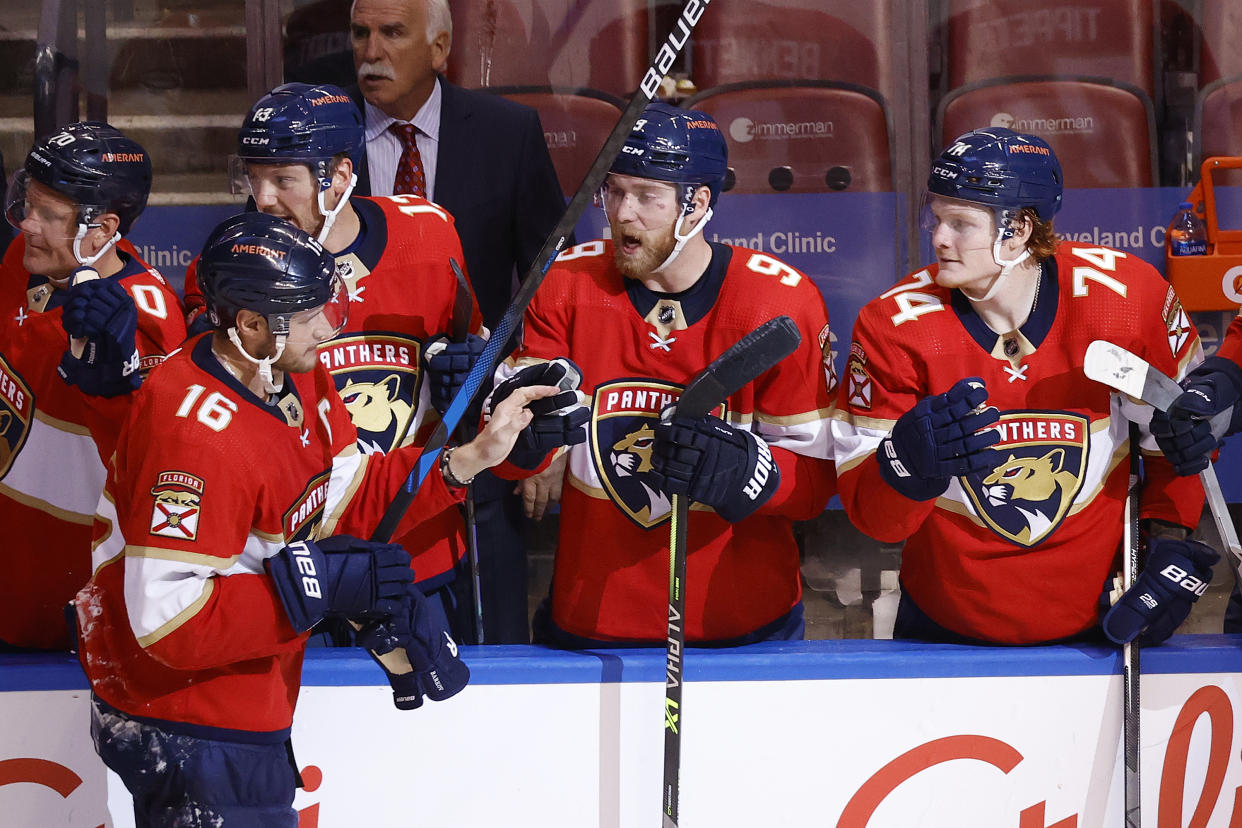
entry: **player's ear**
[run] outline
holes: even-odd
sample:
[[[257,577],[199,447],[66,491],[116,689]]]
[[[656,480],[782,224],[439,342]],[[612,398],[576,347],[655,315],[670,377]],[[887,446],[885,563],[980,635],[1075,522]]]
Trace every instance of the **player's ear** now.
[[[119,217],[116,213],[110,212],[104,212],[93,222],[99,226],[92,229],[99,234],[98,243],[101,246],[113,237],[119,228]]]
[[[1034,229],[1034,224],[1029,214],[1025,211],[1019,211],[1011,221],[1010,227],[1012,231],[1012,235],[1011,239],[1014,243],[1014,248],[1018,250],[1025,248],[1033,233]]]
[[[711,198],[711,189],[705,185],[697,187],[692,198],[692,202],[694,210],[694,215],[700,216],[705,214],[710,204]]]
[[[332,181],[332,188],[338,195],[344,193],[345,189],[350,183],[354,170],[352,160],[347,156],[343,155],[338,158],[333,172]]]

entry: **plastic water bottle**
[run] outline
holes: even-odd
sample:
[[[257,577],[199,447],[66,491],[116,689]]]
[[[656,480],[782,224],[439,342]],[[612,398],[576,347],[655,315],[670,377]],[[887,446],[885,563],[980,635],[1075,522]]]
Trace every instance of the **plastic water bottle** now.
[[[1207,251],[1207,240],[1205,224],[1194,211],[1192,203],[1184,202],[1179,205],[1178,211],[1169,225],[1166,238],[1169,254],[1173,256],[1204,255]]]

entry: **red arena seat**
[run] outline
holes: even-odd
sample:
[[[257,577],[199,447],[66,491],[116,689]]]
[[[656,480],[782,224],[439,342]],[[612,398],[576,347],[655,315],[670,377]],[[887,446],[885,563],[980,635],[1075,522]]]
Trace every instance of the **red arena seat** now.
[[[686,102],[684,106],[705,111],[718,121],[727,138],[732,182],[729,192],[746,193],[795,192],[876,192],[893,190],[889,118],[880,95],[863,87],[811,81],[784,85],[762,84],[735,84],[708,90]]]
[[[454,34],[447,75],[452,82],[471,88],[502,86],[550,86],[597,89],[621,97],[636,89],[648,65],[649,17],[646,0],[612,0],[606,3],[586,3],[565,0],[453,0]]]
[[[714,3],[696,26],[691,45],[692,80],[702,90],[739,82],[818,79],[857,84],[874,89],[889,97],[894,90],[893,73],[889,60],[894,5],[888,0],[775,0],[765,1]]]
[[[1201,38],[1200,61],[1200,86],[1205,87],[1213,81],[1242,74],[1242,5],[1236,0],[1202,0],[1200,23]]]
[[[621,115],[624,101],[598,93],[583,94],[562,90],[500,87],[490,90],[535,109],[539,114],[546,142],[564,195],[568,197],[575,193]]]
[[[1044,137],[1055,150],[1064,170],[1066,187],[1076,188],[1115,187],[1152,187],[1156,182],[1155,125],[1151,102],[1139,89],[1098,79],[1043,79],[1018,77],[977,84],[952,91],[940,104],[937,122],[941,146],[971,129],[988,126],[1003,126]]]
[[[1194,167],[1197,172],[1202,159],[1213,156],[1242,156],[1242,74],[1227,80],[1218,80],[1205,87],[1199,97],[1196,113],[1195,134],[1196,138]],[[1242,170],[1226,170],[1217,173],[1213,181],[1218,185],[1242,186]]]
[[[946,35],[947,89],[995,78],[1023,74],[1096,76],[1135,85],[1152,98],[1155,72],[1154,56],[1155,30],[1152,0],[1085,0],[1079,3],[1033,4],[1024,0],[948,0]]]

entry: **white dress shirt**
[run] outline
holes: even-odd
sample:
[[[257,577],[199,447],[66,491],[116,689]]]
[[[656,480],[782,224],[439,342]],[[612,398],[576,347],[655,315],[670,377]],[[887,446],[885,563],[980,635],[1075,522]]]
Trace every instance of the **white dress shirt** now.
[[[433,202],[440,125],[442,96],[439,78],[429,96],[411,121],[400,121],[387,115],[369,102],[365,102],[365,137],[372,196],[392,195],[399,160],[404,147],[402,141],[388,129],[392,123],[410,123],[418,129],[415,140],[421,158],[426,184],[426,198]]]

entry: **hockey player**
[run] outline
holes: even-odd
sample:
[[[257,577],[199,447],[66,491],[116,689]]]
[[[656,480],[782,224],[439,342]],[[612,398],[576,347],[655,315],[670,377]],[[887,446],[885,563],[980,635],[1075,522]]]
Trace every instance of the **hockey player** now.
[[[77,598],[83,663],[93,691],[92,732],[98,752],[133,792],[137,825],[296,826],[292,807],[295,775],[288,740],[308,629],[324,617],[392,618],[395,634],[418,670],[435,669],[443,684],[424,691],[438,700],[460,689],[468,675],[442,625],[437,626],[410,580],[409,557],[396,546],[357,540],[368,536],[414,463],[415,447],[370,455],[358,449],[356,432],[317,347],[345,327],[349,297],[332,258],[316,241],[283,220],[250,212],[220,224],[208,238],[197,272],[215,332],[192,339],[149,379],[123,430],[95,523],[94,576]],[[413,509],[436,512],[459,500],[461,482],[503,459],[532,415],[523,406],[558,389],[525,387],[514,392],[474,441],[442,452],[440,466],[420,488]]]
[[[65,606],[90,576],[90,521],[105,480],[105,467],[132,395],[146,373],[185,338],[181,304],[159,274],[139,259],[128,243],[117,244],[145,208],[151,184],[151,164],[145,149],[106,123],[72,123],[35,144],[10,184],[6,200],[6,217],[19,231],[0,267],[0,519],[7,528],[3,547],[4,577],[0,579],[0,649],[65,649],[71,644]]]
[[[433,203],[412,195],[373,198],[351,195],[356,178],[353,168],[363,145],[362,116],[345,92],[334,86],[292,83],[278,87],[252,105],[239,133],[237,181],[253,195],[257,210],[286,220],[318,239],[336,258],[337,268],[348,290],[351,313],[342,334],[322,347],[321,355],[350,411],[363,452],[389,451],[401,445],[424,443],[485,345],[481,317],[472,295],[465,298],[470,334],[461,342],[449,341],[458,287],[449,259],[464,267],[464,256],[450,215]],[[454,504],[414,528],[407,520],[395,537],[411,553],[420,585],[427,593],[439,592],[457,636],[472,641],[471,604],[450,597],[450,585],[465,554],[464,521]],[[202,312],[202,298],[194,288],[187,288],[187,301],[194,316]]]
[[[1216,353],[1191,371],[1182,381],[1183,392],[1165,412],[1154,412],[1151,423],[1151,429],[1161,449],[1180,475],[1194,475],[1205,468],[1224,437],[1242,430],[1242,371],[1242,315],[1234,318]],[[1224,621],[1224,632],[1242,634],[1242,585],[1235,579]],[[1224,435],[1214,436],[1211,422],[1215,416],[1228,411],[1228,426]]]
[[[1149,409],[1126,402],[1085,377],[1080,364],[1088,343],[1101,338],[1136,352],[1170,375],[1181,376],[1201,358],[1199,339],[1172,289],[1151,266],[1117,250],[1055,240],[1051,220],[1062,202],[1062,173],[1053,151],[1041,138],[988,127],[962,135],[932,164],[924,215],[938,262],[912,274],[866,305],[859,314],[833,426],[842,500],[849,517],[862,531],[885,542],[905,541],[895,637],[942,641],[1028,644],[1099,635],[1099,598],[1117,564],[1129,470],[1129,419],[1142,421]],[[1174,568],[1207,581],[1216,551],[1185,538],[1199,519],[1203,494],[1196,481],[1176,478],[1140,421],[1145,463],[1140,513],[1150,538],[1145,572],[1102,621],[1112,640],[1157,643],[1171,634],[1189,612],[1197,594],[1167,579]]]
[[[510,383],[551,370],[546,361],[565,353],[582,369],[582,390],[593,397],[588,441],[570,448],[551,592],[535,619],[535,640],[563,647],[612,646],[661,642],[667,633],[670,497],[677,493],[691,497],[685,635],[694,645],[737,645],[765,639],[802,638],[804,630],[799,563],[792,521],[814,517],[834,492],[827,417],[833,376],[826,356],[829,335],[825,305],[815,285],[801,273],[765,253],[707,241],[703,236],[727,172],[727,144],[710,116],[657,103],[648,106],[617,157],[598,196],[611,227],[611,238],[578,245],[561,254],[526,313],[523,344],[499,370],[493,399],[503,399]],[[688,381],[747,332],[782,313],[795,319],[804,339],[798,351],[734,395],[714,415],[697,420],[659,417]],[[539,445],[512,458],[532,470],[548,462]],[[771,459],[775,463],[763,486],[746,491],[757,466]]]

